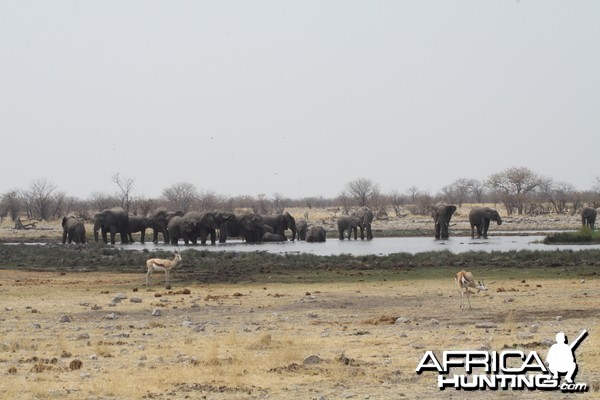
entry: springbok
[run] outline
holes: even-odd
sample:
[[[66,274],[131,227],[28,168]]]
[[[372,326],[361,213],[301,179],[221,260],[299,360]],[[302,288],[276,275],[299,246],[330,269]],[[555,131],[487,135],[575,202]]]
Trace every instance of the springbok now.
[[[163,259],[156,258],[148,259],[146,263],[147,267],[146,282],[146,286],[150,285],[149,284],[149,279],[151,274],[155,271],[165,271],[165,285],[168,286],[169,282],[169,274],[170,270],[176,267],[182,260],[179,252],[175,252],[173,260]]]
[[[461,300],[460,309],[462,310],[464,307],[464,295],[466,291],[466,293],[470,309],[472,308],[470,302],[469,292],[469,288],[477,289],[477,292],[482,291],[482,290],[486,292],[487,288],[482,280],[476,284],[472,273],[462,270],[456,274],[455,279],[459,288],[461,295]]]

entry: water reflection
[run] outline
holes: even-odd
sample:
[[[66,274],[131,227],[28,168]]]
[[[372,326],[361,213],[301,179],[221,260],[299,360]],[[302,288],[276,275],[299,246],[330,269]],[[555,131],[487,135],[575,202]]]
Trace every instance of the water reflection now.
[[[472,239],[468,237],[455,237],[442,241],[437,241],[429,237],[376,238],[370,241],[354,241],[331,239],[324,243],[309,243],[301,241],[277,243],[261,243],[251,244],[235,240],[213,246],[176,246],[147,243],[143,245],[139,243],[123,246],[122,249],[133,250],[140,250],[147,249],[151,251],[157,249],[173,251],[177,249],[182,250],[190,248],[200,250],[245,252],[264,251],[277,254],[302,253],[308,253],[318,255],[332,255],[349,254],[357,256],[366,255],[386,255],[394,253],[408,253],[415,254],[423,252],[447,250],[455,254],[471,251],[482,251],[489,252],[496,251],[537,250],[545,251],[564,250],[600,249],[600,245],[546,245],[541,243],[545,236],[537,235],[530,236],[491,236],[487,239]]]

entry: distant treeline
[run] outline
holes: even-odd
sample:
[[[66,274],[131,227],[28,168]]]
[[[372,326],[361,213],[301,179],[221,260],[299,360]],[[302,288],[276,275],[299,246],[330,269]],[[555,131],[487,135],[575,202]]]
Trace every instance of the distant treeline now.
[[[199,190],[193,183],[176,183],[164,189],[159,198],[148,198],[135,191],[135,179],[122,177],[118,174],[113,175],[112,180],[115,184],[115,192],[110,194],[97,192],[84,199],[70,196],[47,179],[38,179],[31,182],[27,188],[16,189],[0,194],[0,217],[8,217],[14,220],[20,215],[30,219],[55,219],[72,213],[84,218],[90,218],[96,211],[119,206],[135,215],[146,215],[158,207],[163,206],[170,210],[186,212],[192,210],[218,210],[232,212],[243,209],[263,214],[280,213],[289,208],[323,208],[336,209],[345,214],[353,207],[368,206],[375,212],[376,218],[391,215],[400,216],[410,214],[427,215],[434,205],[441,202],[460,206],[464,203],[483,204],[492,204],[505,214],[576,214],[585,206],[600,208],[600,175],[590,182],[590,190],[576,191],[573,185],[544,177],[524,167],[513,167],[492,175],[485,181],[474,179],[461,178],[444,187],[437,193],[433,194],[422,190],[416,185],[410,187],[404,192],[395,191],[383,193],[372,179],[360,178],[346,184],[335,198],[313,196],[293,199],[280,194],[251,196],[245,195],[231,197],[204,190]]]

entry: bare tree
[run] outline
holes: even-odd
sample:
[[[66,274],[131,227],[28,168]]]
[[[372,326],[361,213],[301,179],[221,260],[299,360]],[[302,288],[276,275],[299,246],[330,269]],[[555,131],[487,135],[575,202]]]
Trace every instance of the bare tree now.
[[[90,207],[94,210],[102,210],[112,208],[120,205],[120,200],[114,196],[99,192],[93,192],[90,196],[89,201]]]
[[[52,197],[52,207],[51,214],[54,219],[56,219],[68,213],[69,205],[67,196],[65,192],[60,191],[55,193]]]
[[[557,183],[553,182],[550,178],[545,180],[543,180],[539,188],[539,192],[542,197],[542,200],[548,202],[552,207],[554,212],[560,214],[567,213],[569,202],[573,200],[575,191],[575,189],[573,185],[561,182]]]
[[[273,196],[272,203],[276,214],[282,214],[287,206],[285,197],[281,194],[276,192]]]
[[[38,218],[45,220],[49,219],[51,211],[50,209],[53,201],[53,194],[56,189],[55,185],[45,179],[38,179],[31,182],[28,190],[24,191],[22,195],[23,196],[27,207],[30,214],[29,217]]]
[[[416,198],[420,191],[417,186],[413,185],[407,189],[408,194],[410,195],[411,203],[412,204],[414,204],[416,200]]]
[[[488,180],[489,187],[497,191],[501,194],[501,199],[505,206],[510,216],[516,209],[520,215],[523,213],[527,195],[535,191],[543,182],[542,178],[526,167],[512,167],[491,176]]]
[[[371,201],[377,196],[379,195],[379,189],[378,185],[369,179],[364,178],[360,178],[346,184],[345,190],[347,194],[356,200],[358,206],[368,206]]]
[[[163,190],[162,194],[168,202],[168,208],[186,213],[191,210],[198,201],[198,193],[196,187],[190,183],[177,183]]]
[[[117,195],[121,201],[121,207],[123,207],[128,214],[133,202],[133,190],[135,186],[135,179],[127,177],[121,177],[119,173],[115,173],[112,177],[112,181],[116,184],[119,190]]]
[[[222,209],[222,204],[225,203],[226,199],[212,191],[203,191],[198,197],[198,204],[200,209],[206,211],[210,211],[218,209]]]
[[[401,210],[403,206],[407,203],[407,199],[405,195],[403,195],[396,191],[393,191],[389,196],[389,201],[397,217],[401,217]]]
[[[22,210],[22,200],[17,190],[13,190],[3,194],[0,200],[0,215],[3,216],[8,215],[12,221],[16,221],[20,211]]]

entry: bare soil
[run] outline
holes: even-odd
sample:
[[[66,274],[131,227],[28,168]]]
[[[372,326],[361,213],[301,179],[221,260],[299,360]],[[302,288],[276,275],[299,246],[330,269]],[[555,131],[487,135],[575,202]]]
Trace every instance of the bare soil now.
[[[545,355],[559,330],[574,338],[585,328],[590,334],[577,350],[578,381],[587,383],[590,391],[585,395],[560,394],[560,398],[595,398],[600,392],[600,343],[598,339],[600,285],[596,262],[560,262],[556,265],[536,267],[531,259],[496,267],[494,261],[474,270],[477,276],[485,277],[489,290],[471,296],[472,309],[459,310],[460,295],[452,277],[463,262],[471,268],[471,261],[453,260],[451,267],[435,265],[379,270],[371,266],[316,270],[310,264],[283,279],[276,279],[277,265],[268,267],[260,280],[229,279],[187,280],[186,268],[173,272],[171,289],[164,288],[164,276],[155,272],[150,288],[144,287],[145,271],[128,268],[123,272],[96,270],[92,272],[73,272],[59,268],[70,263],[62,254],[60,259],[46,260],[57,265],[42,265],[24,270],[16,266],[0,270],[0,398],[41,399],[263,399],[288,399],[497,398],[526,397],[544,399],[557,395],[543,391],[497,392],[439,391],[436,374],[414,372],[425,351],[522,349]],[[37,230],[15,232],[4,222],[0,231],[1,241],[34,241],[60,242],[60,224],[39,224]],[[502,230],[513,225],[525,230],[578,228],[576,217],[537,217],[503,223]],[[416,229],[432,224],[428,218],[405,217],[392,221],[376,221],[376,230],[390,226]],[[453,220],[458,228],[466,223],[462,212]],[[477,328],[482,321],[491,324],[489,328]]]

